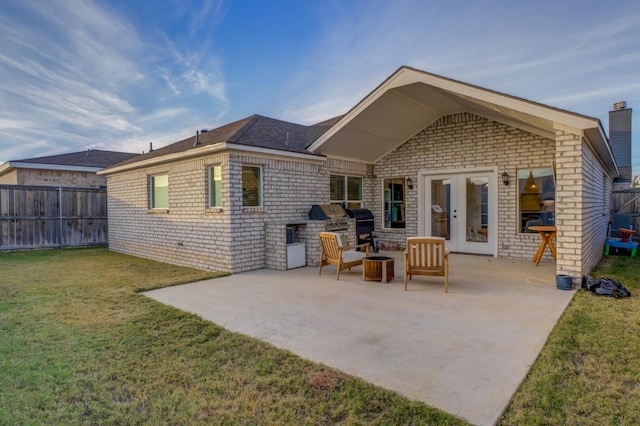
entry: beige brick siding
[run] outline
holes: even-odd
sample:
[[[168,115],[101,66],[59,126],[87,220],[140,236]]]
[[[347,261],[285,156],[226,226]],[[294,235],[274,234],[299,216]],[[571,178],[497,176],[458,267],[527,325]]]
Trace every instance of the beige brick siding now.
[[[611,205],[611,194],[613,185],[612,178],[607,174],[589,145],[583,142],[582,155],[582,175],[583,197],[582,201],[583,223],[581,241],[582,250],[581,257],[581,264],[574,267],[572,275],[577,278],[589,273],[601,258],[605,241],[607,236]]]
[[[443,117],[422,131],[377,163],[374,168],[373,201],[372,209],[377,218],[383,218],[382,195],[382,182],[384,178],[411,177],[417,184],[419,172],[436,173],[440,170],[475,168],[496,168],[498,174],[507,171],[511,177],[510,186],[498,185],[498,256],[520,259],[532,259],[539,242],[538,234],[523,234],[518,232],[517,219],[517,169],[550,166],[555,157],[555,141],[468,113],[462,113]],[[418,184],[411,190],[407,190],[407,214],[406,231],[393,229],[389,230],[382,229],[382,220],[376,220],[377,233],[382,240],[404,242],[407,236],[417,235],[419,227],[418,220]],[[550,254],[546,253],[543,261],[553,260]]]
[[[223,270],[236,273],[266,267],[283,270],[286,266],[286,224],[296,222],[296,240],[306,242],[307,265],[317,265],[319,256],[318,232],[324,229],[324,222],[308,221],[308,212],[312,204],[329,202],[329,174],[361,175],[364,179],[364,206],[374,211],[379,240],[397,242],[404,246],[405,237],[418,234],[418,197],[421,185],[417,178],[422,173],[480,168],[495,170],[498,175],[497,196],[497,256],[531,260],[540,242],[538,234],[520,234],[517,215],[517,171],[523,168],[549,167],[555,160],[557,173],[556,202],[556,221],[559,231],[556,242],[560,259],[557,264],[558,273],[567,273],[577,278],[591,269],[599,259],[605,235],[612,181],[580,135],[558,130],[553,140],[468,113],[462,113],[440,118],[374,165],[331,159],[321,162],[288,159],[280,156],[261,156],[228,152],[110,175],[108,182],[109,206],[109,242],[113,250],[166,262],[209,270]],[[382,179],[411,176],[416,186],[406,194],[406,229],[383,230]],[[260,166],[262,170],[263,205],[259,207],[242,207],[242,165]],[[169,211],[149,211],[148,206],[148,175],[167,172],[169,179]],[[222,165],[222,208],[208,208],[208,166]],[[511,177],[511,185],[502,185],[500,176],[505,170]],[[350,220],[349,241],[355,243],[355,222]],[[542,261],[554,261],[547,250]]]
[[[108,182],[109,224],[109,245],[112,250],[174,264],[194,267],[207,270],[232,271],[231,254],[232,238],[230,232],[230,217],[228,210],[230,195],[228,186],[223,185],[222,191],[223,209],[207,208],[207,167],[214,164],[222,164],[223,180],[228,173],[228,156],[221,155],[151,167],[145,169],[109,175]],[[148,207],[148,175],[168,172],[169,178],[169,211],[150,211]]]
[[[220,270],[239,272],[266,267],[267,250],[273,250],[272,246],[267,247],[266,223],[306,221],[311,204],[329,202],[329,171],[325,166],[315,163],[232,154],[183,161],[109,176],[109,206],[110,246],[112,250],[166,262],[209,270]],[[263,207],[242,207],[242,165],[260,166],[262,170],[263,188]],[[156,173],[169,173],[169,212],[153,212],[148,209],[148,176]],[[215,164],[222,164],[222,208],[207,208],[207,168]],[[278,239],[284,241],[286,228],[281,226]],[[275,265],[281,265],[282,258],[277,258]]]
[[[105,176],[99,176],[92,172],[69,171],[55,170],[27,169],[17,169],[0,177],[0,183],[8,184],[27,185],[59,186],[70,187],[104,187],[108,184]]]

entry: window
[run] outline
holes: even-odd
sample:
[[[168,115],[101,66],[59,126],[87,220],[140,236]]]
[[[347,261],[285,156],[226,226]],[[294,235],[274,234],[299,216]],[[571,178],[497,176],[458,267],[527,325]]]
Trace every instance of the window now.
[[[222,207],[222,167],[218,165],[209,167],[209,207]]]
[[[262,206],[262,171],[261,167],[251,166],[242,166],[242,188],[243,206],[248,207],[258,207]]]
[[[150,176],[150,180],[149,184],[150,190],[150,201],[149,205],[151,209],[169,209],[168,198],[168,174],[162,174],[158,175]]]
[[[519,221],[520,232],[531,232],[528,227],[536,225],[555,225],[555,182],[553,168],[551,167],[523,169],[518,170],[518,181]]]
[[[339,175],[330,175],[330,203],[343,204],[348,208],[362,208],[363,188],[363,181],[362,177]]]
[[[396,178],[394,179],[383,179],[383,190],[384,194],[383,198],[384,206],[384,228],[405,228],[405,178]]]

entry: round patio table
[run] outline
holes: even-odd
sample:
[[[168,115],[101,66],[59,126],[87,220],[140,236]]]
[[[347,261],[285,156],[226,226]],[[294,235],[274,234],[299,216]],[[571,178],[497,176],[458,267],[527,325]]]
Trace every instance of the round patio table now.
[[[548,246],[555,260],[557,260],[556,249],[553,243],[553,238],[555,238],[557,231],[556,226],[530,226],[529,228],[530,230],[538,232],[541,238],[541,242],[535,255],[532,261],[538,266],[543,255],[546,246]]]

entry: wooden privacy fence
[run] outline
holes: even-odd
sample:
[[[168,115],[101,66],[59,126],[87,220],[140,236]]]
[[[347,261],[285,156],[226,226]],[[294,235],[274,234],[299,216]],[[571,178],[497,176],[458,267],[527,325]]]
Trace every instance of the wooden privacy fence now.
[[[612,213],[627,213],[631,214],[633,230],[639,230],[640,224],[640,188],[629,188],[631,189],[618,190],[614,190],[612,194],[612,205],[611,203]]]
[[[0,250],[11,250],[64,247],[77,247],[107,244],[107,191],[102,188],[89,188],[0,185]]]

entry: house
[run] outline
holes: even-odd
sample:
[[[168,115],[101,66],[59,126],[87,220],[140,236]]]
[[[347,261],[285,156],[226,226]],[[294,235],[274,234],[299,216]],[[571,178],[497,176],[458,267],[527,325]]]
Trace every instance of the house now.
[[[9,161],[0,166],[0,184],[19,185],[59,186],[72,187],[106,187],[107,180],[105,176],[99,176],[95,173],[104,168],[132,158],[139,154],[112,151],[96,150],[90,150],[73,153]]]
[[[326,223],[309,219],[308,213],[313,204],[337,203],[370,209],[375,216],[378,239],[403,244],[407,236],[430,235],[446,236],[451,251],[517,259],[533,259],[540,237],[527,229],[533,223],[557,226],[557,272],[578,278],[589,271],[600,260],[610,217],[610,194],[619,170],[600,120],[402,66],[344,115],[309,127],[255,115],[192,137],[100,171],[108,179],[109,245],[112,250],[198,268],[238,272],[262,268],[286,269],[286,234],[292,229],[296,240],[306,242],[306,264],[318,264],[317,236]],[[354,241],[356,232],[351,219],[344,236]],[[542,260],[554,261],[547,251]]]

